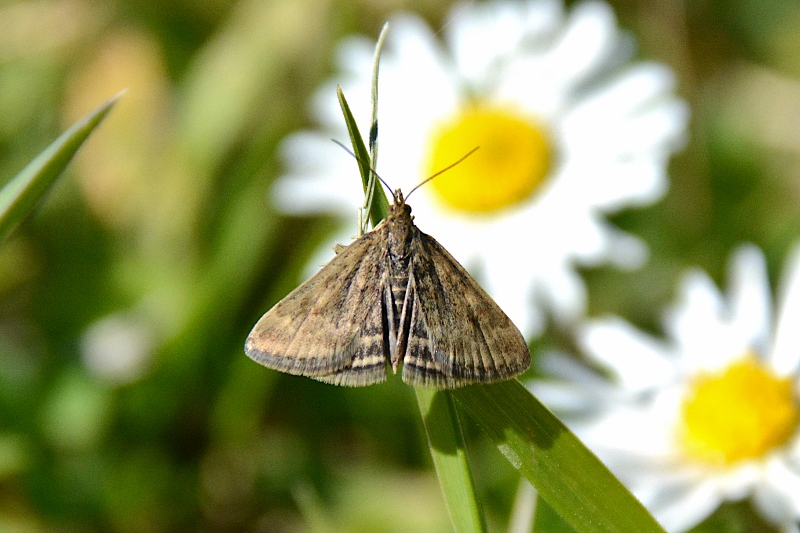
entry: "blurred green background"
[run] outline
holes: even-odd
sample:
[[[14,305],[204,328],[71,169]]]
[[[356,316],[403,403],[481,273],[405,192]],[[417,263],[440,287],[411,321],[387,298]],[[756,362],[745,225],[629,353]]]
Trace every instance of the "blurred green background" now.
[[[405,532],[450,531],[450,525],[429,456],[412,389],[396,381],[364,389],[344,389],[265,370],[243,356],[243,340],[258,317],[297,284],[308,257],[333,229],[333,219],[290,219],[272,211],[267,196],[272,180],[282,171],[275,148],[285,134],[310,125],[306,102],[319,83],[333,74],[333,45],[353,31],[375,38],[387,16],[401,8],[419,12],[437,29],[449,11],[449,2],[300,0],[290,1],[229,0],[104,2],[88,0],[0,2],[0,185],[6,182],[65,128],[122,88],[130,89],[33,216],[0,246],[0,532],[72,531],[236,531]],[[612,0],[621,26],[637,38],[639,58],[662,61],[677,71],[680,95],[691,104],[690,143],[672,162],[670,193],[656,206],[620,213],[613,222],[647,241],[652,259],[642,270],[586,269],[591,314],[618,313],[643,328],[658,332],[661,311],[672,298],[681,272],[698,265],[722,282],[729,251],[745,240],[765,249],[774,283],[786,254],[800,234],[800,4],[793,0]],[[474,426],[466,427],[477,481],[491,530],[505,529],[517,486],[517,474]],[[702,531],[763,531],[744,504],[725,506]],[[535,348],[568,344],[564,332],[548,331]]]

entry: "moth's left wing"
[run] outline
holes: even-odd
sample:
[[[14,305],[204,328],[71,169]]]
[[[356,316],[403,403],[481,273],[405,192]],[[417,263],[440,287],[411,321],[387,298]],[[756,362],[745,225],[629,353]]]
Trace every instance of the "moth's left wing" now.
[[[306,376],[324,382],[348,386],[363,386],[386,380],[387,340],[383,314],[386,271],[383,267],[385,252],[380,245],[385,229],[377,228],[344,248],[315,275],[280,301],[257,322],[246,341],[245,352],[249,357],[267,367],[287,373]]]
[[[433,238],[417,230],[413,238],[408,290],[401,321],[406,339],[406,349],[403,361],[403,380],[414,386],[432,386],[438,388],[453,388],[472,383],[491,382],[509,379],[525,371],[530,366],[530,354],[527,344],[518,329],[501,309],[456,260]]]

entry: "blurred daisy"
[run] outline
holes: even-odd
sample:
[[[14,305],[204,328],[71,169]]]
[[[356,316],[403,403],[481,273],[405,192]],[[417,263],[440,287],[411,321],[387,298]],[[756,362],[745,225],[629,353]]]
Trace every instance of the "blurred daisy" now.
[[[85,332],[81,341],[81,351],[84,364],[95,376],[116,384],[122,385],[134,382],[144,376],[151,366],[158,343],[158,335],[152,321],[142,311],[132,310],[119,312],[105,316],[91,325]]]
[[[639,265],[647,255],[640,241],[610,226],[601,216],[630,205],[651,203],[661,196],[667,185],[665,167],[670,153],[681,143],[687,118],[686,106],[672,94],[675,79],[667,68],[653,63],[630,63],[631,43],[618,31],[611,7],[601,2],[582,3],[566,13],[559,1],[536,0],[527,2],[464,3],[455,7],[439,35],[413,14],[394,16],[381,63],[379,132],[381,145],[378,170],[393,187],[407,190],[479,145],[479,151],[414,194],[411,200],[419,227],[434,236],[473,273],[526,334],[535,336],[543,326],[545,309],[564,321],[577,317],[584,310],[585,290],[573,263],[593,264],[610,261],[625,266]],[[352,221],[339,241],[350,238],[355,230],[355,209],[364,199],[355,162],[329,139],[348,139],[335,93],[335,83],[340,83],[362,127],[368,125],[373,42],[353,37],[340,46],[338,60],[341,72],[318,92],[314,112],[322,130],[292,134],[283,146],[289,172],[276,182],[275,199],[284,211],[295,214],[335,212]],[[328,246],[326,256],[311,261],[314,269],[332,255]]]
[[[731,263],[730,292],[723,296],[704,272],[690,272],[683,283],[678,304],[665,317],[666,341],[657,340],[617,318],[592,321],[582,329],[578,339],[589,358],[608,371],[611,381],[583,372],[583,377],[567,376],[562,368],[560,382],[539,382],[533,386],[534,393],[556,410],[585,414],[572,428],[634,492],[669,532],[682,532],[705,520],[723,501],[751,498],[755,508],[784,531],[799,532],[800,515],[800,379],[800,246],[796,249],[787,268],[776,319],[772,317],[771,293],[763,253],[753,246],[740,247]],[[550,368],[558,369],[557,361],[550,361]],[[584,410],[591,403],[595,412]]]

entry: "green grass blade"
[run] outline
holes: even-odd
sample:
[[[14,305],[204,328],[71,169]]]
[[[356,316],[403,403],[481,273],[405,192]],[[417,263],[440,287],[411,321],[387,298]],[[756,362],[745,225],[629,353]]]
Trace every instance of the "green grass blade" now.
[[[417,388],[416,393],[427,435],[431,453],[454,530],[458,533],[487,531],[482,511],[476,497],[474,483],[465,446],[465,442],[455,402],[450,391],[439,391]]]
[[[381,54],[389,29],[389,23],[387,20],[383,26],[378,38],[375,48],[373,62],[372,85],[371,95],[372,99],[372,112],[371,123],[369,133],[369,141],[370,161],[373,169],[377,168],[378,146],[378,86],[380,59]]]
[[[349,132],[354,153],[357,157],[358,164],[361,175],[363,187],[365,192],[369,184],[370,172],[370,156],[348,104],[340,87],[337,87],[337,93],[347,126]],[[370,211],[370,220],[375,227],[381,220],[387,216],[389,204],[382,187],[376,179],[373,199]]]
[[[71,160],[74,155],[91,133],[104,119],[120,97],[122,92],[109,100],[74,124],[34,159],[18,174],[0,190],[0,242],[11,233],[16,226],[30,213]]]
[[[665,532],[652,516],[611,473],[554,415],[517,381],[514,380],[490,385],[469,386],[454,390],[452,394],[466,411],[485,431],[515,468],[519,469],[535,486],[542,498],[579,533],[629,533]]]

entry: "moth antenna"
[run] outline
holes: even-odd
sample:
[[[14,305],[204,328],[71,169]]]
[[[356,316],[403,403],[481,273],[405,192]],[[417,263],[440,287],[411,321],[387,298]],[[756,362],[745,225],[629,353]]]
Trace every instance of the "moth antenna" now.
[[[398,200],[393,190],[390,186],[377,172],[370,164],[358,156],[351,150],[345,145],[341,142],[335,139],[331,139],[332,141],[343,149],[350,155],[358,161],[366,165],[374,176],[381,182],[392,195],[395,202]]]
[[[459,159],[453,163],[442,169],[436,172],[432,175],[425,179],[410,190],[408,194],[406,194],[405,198],[408,199],[414,191],[418,189],[422,186],[441,174],[451,169],[462,162],[480,148],[477,146],[471,150]]]

